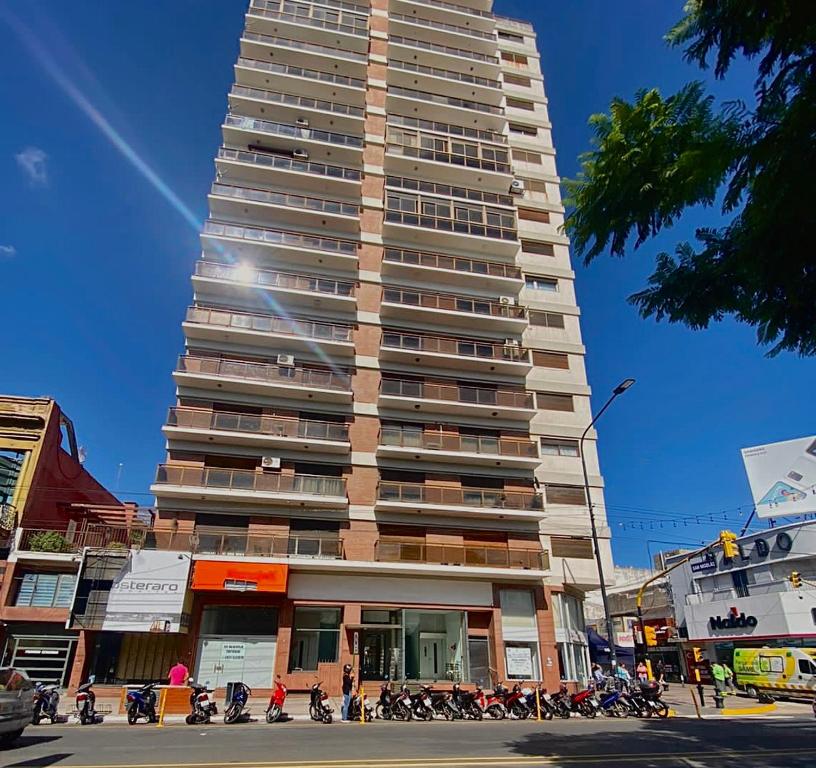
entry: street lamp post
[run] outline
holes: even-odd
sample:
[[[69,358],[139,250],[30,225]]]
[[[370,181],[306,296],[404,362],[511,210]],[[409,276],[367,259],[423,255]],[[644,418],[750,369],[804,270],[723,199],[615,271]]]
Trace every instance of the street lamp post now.
[[[596,560],[605,621],[610,651],[610,661],[613,667],[617,665],[617,659],[612,622],[610,615],[601,555],[599,547],[597,530],[584,451],[584,441],[588,433],[607,409],[618,396],[622,394],[635,383],[634,379],[628,378],[615,387],[611,396],[594,417],[584,431],[579,442],[579,450],[581,458],[584,480],[586,500],[588,508]]]

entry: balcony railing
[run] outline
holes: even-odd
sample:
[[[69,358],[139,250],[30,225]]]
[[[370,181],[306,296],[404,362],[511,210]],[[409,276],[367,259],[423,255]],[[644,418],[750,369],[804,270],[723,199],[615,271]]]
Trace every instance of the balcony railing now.
[[[388,61],[388,66],[393,69],[419,73],[441,78],[474,84],[495,89],[501,89],[501,83],[497,80],[439,68],[417,64],[412,62],[407,62],[393,59]]]
[[[448,2],[445,0],[412,0],[417,3],[454,11],[470,15],[491,19],[493,18],[492,12],[473,8],[454,3]]]
[[[310,276],[264,269],[255,269],[242,266],[200,261],[196,263],[196,276],[253,284],[265,287],[321,293],[343,297],[350,297],[354,295],[356,287],[355,283],[328,278]]]
[[[542,496],[534,491],[506,491],[502,489],[463,487],[445,487],[419,483],[380,481],[378,487],[378,499],[382,501],[412,504],[426,504],[438,506],[460,506],[528,511],[543,510]]]
[[[206,220],[203,230],[204,235],[218,236],[244,240],[251,242],[293,247],[351,255],[355,255],[357,250],[357,244],[353,241],[329,237],[323,237],[282,230],[262,228],[225,223],[212,220]]]
[[[457,312],[501,318],[522,320],[526,318],[526,308],[521,306],[497,302],[482,298],[420,291],[411,289],[384,287],[383,294],[383,301],[407,306],[451,312]]]
[[[407,562],[461,566],[522,569],[529,570],[549,570],[549,553],[540,550],[466,545],[460,546],[382,539],[376,543],[375,558],[378,562]]]
[[[389,42],[395,44],[408,46],[461,58],[467,58],[492,64],[498,64],[496,57],[492,55],[483,54],[478,52],[437,43],[430,42],[400,35],[389,34]],[[414,21],[414,18],[408,18],[409,21]]]
[[[147,528],[139,526],[132,527],[103,525],[89,525],[70,532],[66,529],[61,530],[25,528],[21,530],[17,545],[17,551],[49,553],[79,553],[86,547],[95,548],[126,549],[131,546],[136,546],[144,542]]]
[[[263,383],[278,384],[301,387],[326,389],[350,393],[351,381],[350,375],[326,370],[283,366],[266,363],[183,355],[179,359],[176,371],[182,373],[241,379]]]
[[[188,308],[185,321],[198,324],[266,333],[275,333],[326,341],[350,342],[352,337],[352,326],[275,316],[246,313],[214,308],[193,306]]]
[[[253,557],[274,557],[279,558],[304,557],[322,559],[342,559],[343,555],[342,543],[339,537],[330,535],[322,536],[289,534],[288,536],[228,532],[206,531],[198,528],[193,535],[184,537],[189,539],[189,548],[194,554],[227,555]],[[156,539],[161,535],[157,532]]]
[[[352,181],[359,181],[362,175],[360,170],[310,161],[298,160],[286,155],[281,155],[243,150],[232,149],[221,147],[218,152],[218,158],[253,165],[311,174]]]
[[[470,274],[474,274],[500,278],[520,280],[522,275],[520,268],[512,265],[474,260],[466,257],[457,257],[433,254],[402,249],[386,248],[384,254],[385,261],[407,265],[448,270]]]
[[[450,106],[491,114],[499,115],[503,113],[502,108],[495,106],[486,104],[453,96],[446,96],[403,87],[399,86],[389,85],[387,89],[388,94],[409,98],[441,105]]]
[[[241,38],[273,46],[301,50],[317,54],[342,58],[363,63],[367,62],[367,54],[308,42],[301,41],[244,30]]]
[[[297,4],[279,0],[252,0],[249,13],[290,22],[312,26],[359,36],[364,36],[368,34],[368,24],[366,16],[360,14],[366,10],[352,3],[342,3],[342,0],[330,0],[316,4],[302,2]],[[337,8],[353,9],[353,13],[328,12],[320,6],[329,6]],[[292,13],[285,10],[279,9],[292,9]]]
[[[407,429],[400,427],[382,426],[380,434],[380,444],[384,446],[462,453],[469,453],[526,458],[538,458],[538,445],[528,438],[515,438],[449,433],[438,431],[426,431],[419,429]]]
[[[467,210],[460,215],[457,205],[456,218],[424,213],[426,199],[416,199],[416,208],[423,211],[422,215],[406,209],[401,210],[393,208],[392,196],[389,194],[385,218],[387,222],[476,236],[511,241],[518,240],[517,231],[514,226],[514,218],[512,214],[492,211]],[[479,221],[467,220],[471,215],[480,215]],[[437,210],[441,207],[437,203]]]
[[[410,23],[447,32],[469,36],[491,41],[496,39],[494,33],[457,25],[445,23],[422,17],[412,16],[393,12],[389,12],[389,19],[395,21],[401,21]]]
[[[344,442],[348,442],[348,425],[342,423],[264,415],[234,413],[182,407],[173,407],[169,409],[167,426],[186,428],[246,433],[286,438],[322,440]]]
[[[435,400],[485,406],[525,409],[534,409],[534,394],[523,390],[493,389],[467,385],[384,378],[381,385],[381,395]]]
[[[156,477],[156,484],[224,489],[255,492],[319,496],[346,497],[345,478],[316,475],[300,474],[293,475],[249,470],[230,469],[215,467],[191,467],[175,465],[159,465]]]
[[[353,204],[319,198],[247,187],[223,184],[215,181],[212,186],[212,195],[227,197],[266,204],[284,206],[288,208],[298,208],[328,214],[351,216],[359,215],[359,207]]]
[[[476,357],[485,359],[518,362],[529,362],[528,351],[518,345],[482,340],[431,335],[384,330],[382,347],[402,349],[407,351],[445,354],[464,357]]]
[[[502,134],[487,130],[478,129],[435,121],[389,113],[387,122],[389,126],[397,126],[403,128],[410,128],[452,136],[476,139],[483,142],[487,142],[498,145],[507,145],[507,137]]]
[[[319,110],[356,117],[364,117],[364,108],[342,103],[302,96],[298,96],[235,84],[232,88],[231,95],[236,96],[242,96],[262,100],[266,102],[284,104],[303,108]]]
[[[238,115],[227,115],[225,119],[225,125],[245,130],[271,134],[303,140],[319,141],[352,147],[363,147],[363,139],[359,137],[333,132],[301,127],[295,125],[264,120]]]
[[[299,77],[356,88],[365,88],[365,82],[357,78],[291,65],[239,57],[236,65],[273,73]]]
[[[386,175],[386,182],[387,187],[449,197],[460,198],[470,201],[495,205],[514,206],[515,202],[512,196],[499,194],[476,189],[461,187],[443,183],[391,175]]]
[[[440,150],[428,149],[418,146],[404,144],[389,140],[386,144],[386,151],[392,154],[445,163],[510,175],[511,167],[509,163]]]

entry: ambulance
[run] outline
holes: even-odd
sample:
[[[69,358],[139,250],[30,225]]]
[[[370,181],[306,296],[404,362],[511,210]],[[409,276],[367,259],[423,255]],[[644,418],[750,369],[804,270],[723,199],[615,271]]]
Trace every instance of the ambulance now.
[[[802,696],[810,698],[816,691],[816,648],[783,647],[781,648],[738,648],[734,650],[733,667],[737,686],[756,699],[761,692],[775,696]]]

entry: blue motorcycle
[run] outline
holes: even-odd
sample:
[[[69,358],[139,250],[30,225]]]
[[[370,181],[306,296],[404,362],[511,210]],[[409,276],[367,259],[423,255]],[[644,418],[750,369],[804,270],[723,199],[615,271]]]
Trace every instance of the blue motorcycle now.
[[[248,716],[249,712],[244,712],[248,699],[252,692],[248,686],[241,682],[237,682],[233,686],[230,700],[226,707],[224,715],[224,724],[233,724],[237,722],[244,716]]]
[[[626,718],[630,713],[630,708],[622,687],[618,686],[610,688],[611,683],[607,680],[607,690],[598,692],[599,694],[598,704],[601,710],[606,716]]]
[[[139,688],[128,692],[126,697],[127,719],[129,725],[134,725],[142,718],[151,723],[157,722],[155,683],[149,683]]]

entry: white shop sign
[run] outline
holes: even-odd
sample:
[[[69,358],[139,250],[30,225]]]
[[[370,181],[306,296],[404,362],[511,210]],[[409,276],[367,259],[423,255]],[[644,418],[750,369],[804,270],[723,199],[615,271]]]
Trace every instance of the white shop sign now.
[[[245,643],[230,642],[224,642],[221,649],[221,658],[225,661],[245,659],[246,647]]]
[[[505,649],[507,673],[508,677],[520,677],[531,678],[533,675],[533,668],[532,649],[528,647],[519,647],[507,646]]]

